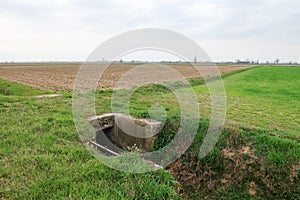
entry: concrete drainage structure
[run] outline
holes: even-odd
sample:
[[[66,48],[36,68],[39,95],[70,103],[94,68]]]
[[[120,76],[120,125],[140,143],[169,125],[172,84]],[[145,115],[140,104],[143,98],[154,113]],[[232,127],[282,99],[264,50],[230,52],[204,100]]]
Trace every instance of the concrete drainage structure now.
[[[95,146],[104,153],[110,155],[117,155],[123,152],[132,147],[137,147],[142,152],[149,152],[152,150],[154,143],[158,136],[158,134],[162,127],[162,123],[158,121],[149,119],[138,119],[127,115],[114,113],[110,113],[108,114],[98,115],[88,119],[88,120],[93,126],[96,130],[96,137],[95,141],[91,141],[90,143]]]

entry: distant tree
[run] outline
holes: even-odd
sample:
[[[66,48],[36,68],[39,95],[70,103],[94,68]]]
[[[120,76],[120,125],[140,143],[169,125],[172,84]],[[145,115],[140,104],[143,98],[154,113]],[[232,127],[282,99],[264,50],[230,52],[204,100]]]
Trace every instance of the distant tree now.
[[[279,58],[276,58],[275,63],[278,64],[279,64],[280,60]]]

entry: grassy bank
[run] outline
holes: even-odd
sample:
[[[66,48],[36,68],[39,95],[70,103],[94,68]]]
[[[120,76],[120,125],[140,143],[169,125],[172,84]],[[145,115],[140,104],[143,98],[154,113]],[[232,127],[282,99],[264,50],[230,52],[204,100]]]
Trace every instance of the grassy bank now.
[[[173,188],[175,180],[167,171],[161,170],[157,172],[144,174],[129,174],[111,169],[103,165],[90,155],[81,142],[75,128],[72,116],[71,103],[71,93],[65,93],[64,97],[36,99],[26,95],[32,95],[42,94],[48,92],[30,88],[32,92],[25,86],[1,80],[1,86],[5,86],[6,91],[5,95],[0,94],[0,156],[1,160],[0,167],[0,199],[135,199],[162,199],[177,198]],[[6,85],[11,85],[11,87],[6,87]]]
[[[189,198],[205,197],[212,198],[236,199],[245,198],[263,199],[268,198],[299,198],[299,175],[300,159],[299,132],[300,128],[299,123],[300,115],[297,111],[300,106],[299,80],[296,75],[300,73],[300,67],[283,67],[263,66],[223,75],[227,98],[227,115],[225,129],[217,145],[210,155],[201,160],[198,159],[198,152],[208,125],[209,121],[204,119],[200,122],[200,128],[194,143],[187,153],[169,169],[178,181],[185,185],[185,190]],[[139,117],[149,117],[149,110],[154,103],[165,107],[167,122],[154,148],[158,149],[168,143],[176,133],[180,117],[180,108],[175,95],[165,88],[157,85],[150,85],[135,91],[131,98],[129,107],[131,115]],[[198,99],[202,116],[209,117],[210,106],[209,93],[202,80],[192,79],[191,82],[198,95]],[[110,103],[108,100],[111,95],[111,91],[97,93],[98,106],[98,113],[109,112]],[[114,99],[121,106],[126,102]]]

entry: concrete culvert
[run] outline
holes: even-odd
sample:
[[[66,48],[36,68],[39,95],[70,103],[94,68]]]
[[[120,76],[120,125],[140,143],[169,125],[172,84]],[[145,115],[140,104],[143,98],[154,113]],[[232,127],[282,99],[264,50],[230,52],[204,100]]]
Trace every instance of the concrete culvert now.
[[[154,143],[157,138],[160,131],[162,127],[162,122],[150,119],[140,119],[134,118],[128,115],[121,114],[115,113],[110,113],[108,114],[98,115],[88,119],[88,120],[94,127],[96,131],[95,141],[91,141],[90,143],[95,146],[104,153],[110,155],[117,155],[125,151],[131,151],[150,152],[153,148]]]

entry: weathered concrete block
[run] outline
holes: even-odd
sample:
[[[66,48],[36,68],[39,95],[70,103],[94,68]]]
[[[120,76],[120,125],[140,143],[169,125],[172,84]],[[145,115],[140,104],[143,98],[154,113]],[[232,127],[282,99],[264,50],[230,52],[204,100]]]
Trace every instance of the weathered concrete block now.
[[[96,136],[96,142],[104,146],[111,146],[111,142],[112,143],[121,148],[126,148],[131,146],[136,145],[143,151],[149,152],[152,150],[154,143],[158,136],[158,134],[162,127],[162,123],[158,121],[149,119],[139,119],[126,115],[114,113],[107,114],[99,115],[93,117],[88,120],[96,129],[102,131],[97,131]]]

